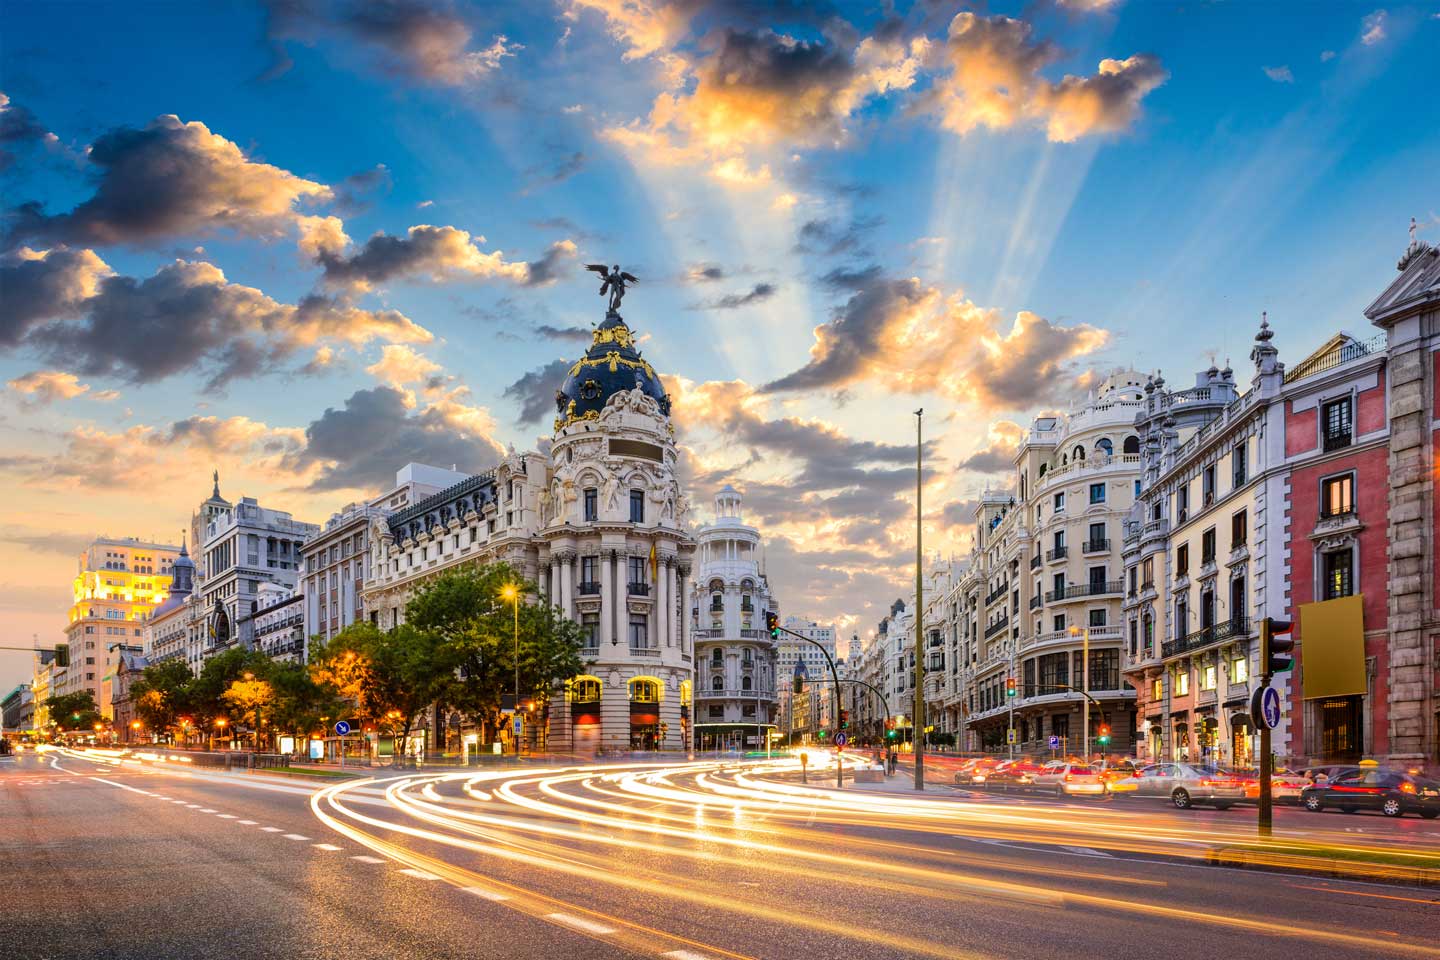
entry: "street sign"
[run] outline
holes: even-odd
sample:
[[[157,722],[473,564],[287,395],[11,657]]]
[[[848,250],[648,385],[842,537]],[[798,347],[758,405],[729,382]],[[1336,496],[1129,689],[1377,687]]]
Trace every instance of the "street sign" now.
[[[1007,731],[1007,744],[1013,745],[1013,744],[1017,743],[1017,731],[1013,728],[1009,728]]]
[[[340,720],[335,723],[334,727],[335,731],[338,735],[343,736],[349,733],[351,729],[350,724],[346,721]]]
[[[834,742],[837,747],[844,747],[848,742],[848,738],[847,734],[843,732],[838,732],[834,738]]]
[[[1252,713],[1255,715],[1257,722],[1272,730],[1278,726],[1281,718],[1281,699],[1278,691],[1269,685],[1260,688],[1252,698]]]
[[[1048,737],[1048,745],[1049,749],[1054,750],[1058,749],[1060,746],[1060,737],[1057,735],[1052,735]]]
[[[522,731],[522,723],[523,721],[521,716],[517,714],[513,719],[514,731],[516,737],[520,736]]]

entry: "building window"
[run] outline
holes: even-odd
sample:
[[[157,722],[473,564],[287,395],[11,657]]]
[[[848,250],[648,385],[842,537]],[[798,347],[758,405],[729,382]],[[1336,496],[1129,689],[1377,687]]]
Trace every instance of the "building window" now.
[[[639,556],[631,556],[627,558],[628,568],[628,582],[631,587],[647,586],[647,573],[648,563],[647,558]],[[632,589],[631,592],[639,592]]]
[[[1248,531],[1248,518],[1245,510],[1232,515],[1232,525],[1231,544],[1232,550],[1243,546],[1247,543]]]
[[[724,715],[724,707],[720,704],[711,704],[708,708],[708,715],[710,719],[723,719]]]
[[[1154,588],[1153,563],[1153,558],[1146,558],[1142,563],[1141,567],[1142,575],[1142,589],[1150,590]]]
[[[1176,492],[1176,511],[1177,523],[1184,523],[1188,516],[1188,484],[1179,487]]]
[[[581,581],[581,592],[594,592],[594,590],[586,590],[587,586],[598,589],[598,580],[597,571],[598,557],[592,555],[580,557]]]
[[[1088,611],[1089,621],[1089,626],[1093,628],[1106,626],[1106,621],[1107,613],[1105,609],[1093,609]]]
[[[1064,510],[1065,496],[1063,492],[1060,492],[1053,495],[1053,512],[1060,512]]]
[[[1216,559],[1216,531],[1213,527],[1202,533],[1202,565],[1215,563]]]
[[[1066,627],[1066,618],[1064,614],[1055,614],[1052,621],[1054,631],[1058,633],[1064,631]]]
[[[1232,455],[1232,479],[1234,487],[1239,488],[1245,484],[1248,476],[1247,451],[1246,444],[1242,443],[1234,448]]]
[[[723,691],[724,687],[724,678],[719,675],[712,676],[712,691],[719,692]]]
[[[660,685],[656,680],[641,678],[630,681],[630,698],[632,702],[649,703],[658,703],[660,699]]]
[[[581,624],[584,637],[583,647],[589,649],[598,649],[600,623],[598,614],[591,613],[582,615]]]
[[[1202,485],[1203,501],[1205,506],[1211,505],[1214,501],[1216,493],[1216,469],[1213,464],[1205,467],[1202,474]]]
[[[635,523],[640,523],[644,522],[644,492],[640,490],[635,490],[631,489],[629,497],[630,509],[630,522]]]
[[[1351,446],[1353,433],[1352,400],[1348,396],[1325,404],[1322,409],[1323,439],[1323,450],[1328,451]]]
[[[579,703],[597,703],[601,701],[602,688],[599,680],[591,677],[581,677],[572,682],[572,702]]]
[[[1189,692],[1189,674],[1188,669],[1181,669],[1176,671],[1175,676],[1175,696],[1186,696]]]
[[[588,487],[583,490],[583,519],[586,521],[596,521],[598,518],[598,492],[596,488]]]
[[[1355,474],[1349,473],[1329,478],[1322,481],[1321,500],[1321,519],[1348,515],[1355,512],[1354,489]]]
[[[756,708],[755,704],[742,704],[742,717],[752,718],[756,716]]]
[[[1233,685],[1237,685],[1246,683],[1248,679],[1248,662],[1243,656],[1232,660],[1230,664],[1230,673],[1229,682]]]
[[[741,687],[742,691],[751,691],[753,682],[751,676],[743,676],[741,679]]]
[[[1159,701],[1163,699],[1163,679],[1157,678],[1152,681],[1152,700]]]
[[[1104,483],[1092,483],[1089,488],[1089,503],[1094,504],[1103,503],[1106,499],[1106,487]]]
[[[1177,547],[1176,554],[1176,576],[1188,576],[1189,559],[1188,544],[1182,544]]]
[[[1348,549],[1323,554],[1322,566],[1324,581],[1322,587],[1322,599],[1327,600],[1351,596],[1353,592],[1353,551]]]
[[[1203,667],[1201,678],[1201,690],[1215,690],[1218,684],[1217,669],[1216,664],[1208,664]]]
[[[648,629],[648,619],[646,615],[640,614],[631,614],[629,622],[629,644],[632,651],[650,650],[650,643]]]

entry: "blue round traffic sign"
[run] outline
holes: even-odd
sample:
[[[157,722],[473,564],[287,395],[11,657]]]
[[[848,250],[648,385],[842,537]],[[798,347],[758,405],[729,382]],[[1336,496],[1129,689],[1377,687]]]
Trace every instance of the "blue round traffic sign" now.
[[[341,720],[335,723],[334,728],[336,733],[342,736],[348,734],[351,729],[350,725],[347,721]]]
[[[844,747],[848,742],[848,735],[843,732],[837,732],[834,738],[834,742],[837,747]]]
[[[1256,724],[1262,724],[1269,729],[1275,729],[1279,725],[1281,717],[1281,698],[1279,693],[1274,687],[1266,686],[1259,689],[1252,700],[1252,710]]]

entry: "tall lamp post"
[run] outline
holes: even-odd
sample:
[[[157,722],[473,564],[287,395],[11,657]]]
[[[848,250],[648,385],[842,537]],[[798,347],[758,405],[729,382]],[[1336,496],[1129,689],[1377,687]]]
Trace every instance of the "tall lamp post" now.
[[[1089,689],[1089,632],[1088,627],[1080,628],[1072,626],[1070,632],[1072,636],[1078,633],[1083,635],[1082,658],[1082,686],[1081,691],[1085,696],[1082,702],[1083,756],[1087,764],[1090,758]]]
[[[914,720],[913,727],[915,778],[915,790],[924,790],[924,766],[923,761],[925,732],[925,714],[924,691],[925,662],[922,648],[923,624],[923,603],[922,540],[923,530],[922,515],[923,443],[922,436],[923,408],[915,410],[917,437],[916,519],[916,606],[913,621],[913,641],[912,646],[915,662]]]
[[[513,613],[513,629],[512,634],[514,649],[514,717],[518,719],[520,710],[519,691],[520,687],[519,680],[518,618],[518,603],[520,592],[518,586],[514,584],[505,584],[501,590],[501,596],[512,603]],[[520,731],[515,729],[515,752],[518,760],[520,753]]]

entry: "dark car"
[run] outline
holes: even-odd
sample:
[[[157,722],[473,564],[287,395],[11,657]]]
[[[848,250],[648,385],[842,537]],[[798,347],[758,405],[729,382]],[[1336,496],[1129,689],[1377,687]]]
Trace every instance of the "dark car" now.
[[[1362,768],[1354,764],[1346,765],[1324,765],[1307,768],[1299,772],[1312,783],[1321,784],[1360,772]]]
[[[1440,782],[1397,771],[1372,769],[1339,776],[1322,783],[1313,784],[1302,791],[1301,804],[1314,813],[1333,806],[1347,813],[1363,810],[1378,810],[1388,817],[1399,817],[1406,813],[1415,813],[1427,819],[1440,818]]]

